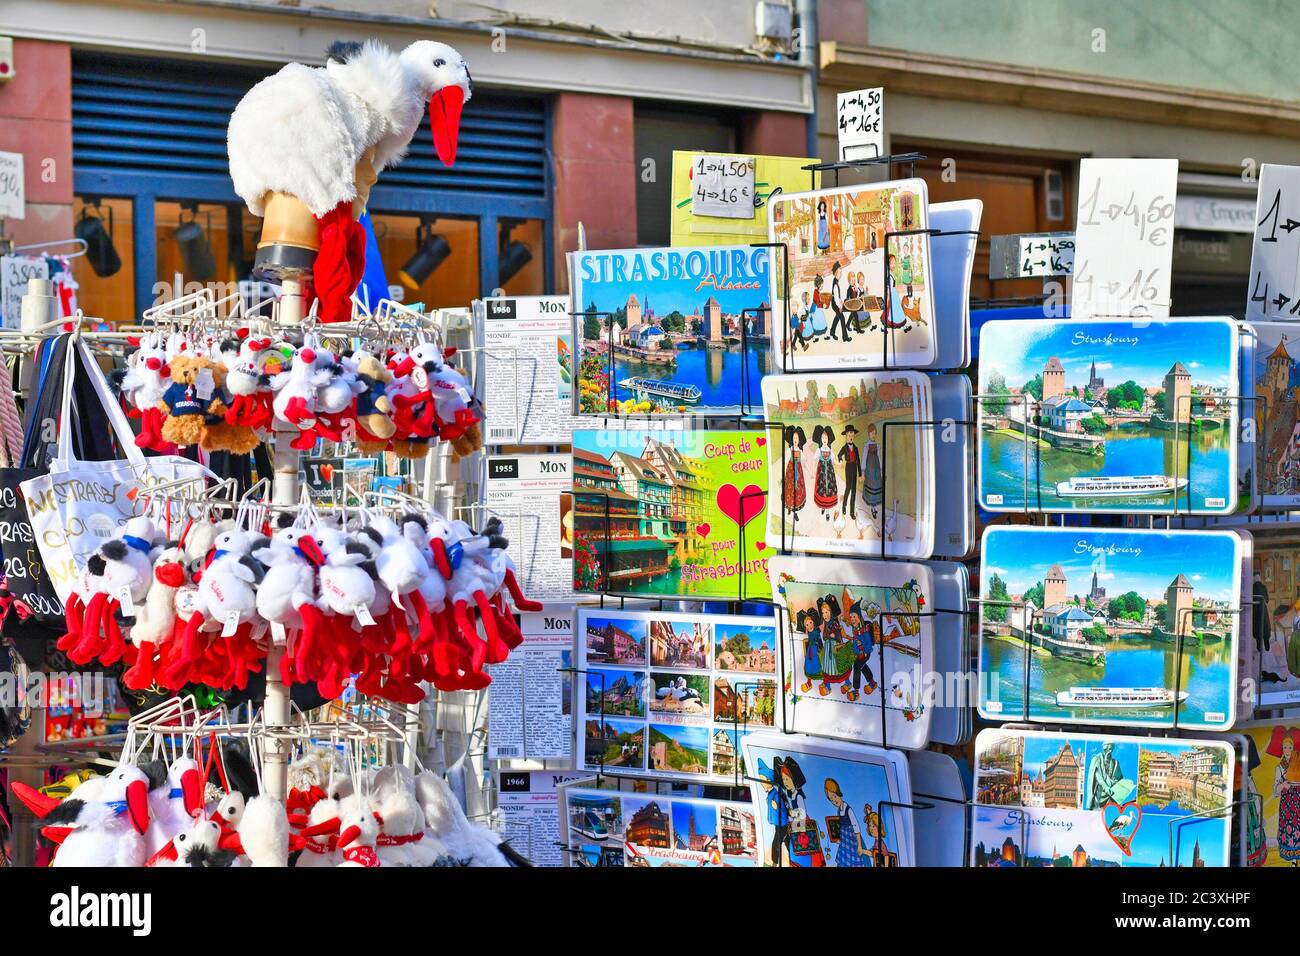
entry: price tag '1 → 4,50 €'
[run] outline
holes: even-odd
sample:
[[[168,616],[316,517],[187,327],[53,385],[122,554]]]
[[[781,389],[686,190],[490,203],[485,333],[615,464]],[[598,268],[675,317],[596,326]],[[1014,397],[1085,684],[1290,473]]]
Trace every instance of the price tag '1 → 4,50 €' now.
[[[701,154],[694,157],[691,173],[692,191],[692,213],[696,215],[738,219],[753,219],[755,215],[755,159],[751,157],[735,157]]]

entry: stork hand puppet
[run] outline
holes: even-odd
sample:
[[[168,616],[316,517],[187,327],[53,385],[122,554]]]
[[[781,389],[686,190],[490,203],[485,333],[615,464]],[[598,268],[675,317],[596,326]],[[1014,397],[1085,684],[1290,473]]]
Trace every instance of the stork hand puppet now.
[[[416,41],[398,54],[374,40],[363,43],[333,43],[321,69],[293,62],[254,86],[236,106],[227,129],[230,170],[235,189],[253,214],[266,219],[256,258],[256,273],[265,278],[298,278],[311,272],[323,322],[344,321],[350,317],[350,298],[364,271],[365,234],[358,221],[378,172],[402,159],[428,103],[435,148],[442,162],[450,167],[455,161],[462,107],[471,96],[471,77],[461,54],[443,43]]]

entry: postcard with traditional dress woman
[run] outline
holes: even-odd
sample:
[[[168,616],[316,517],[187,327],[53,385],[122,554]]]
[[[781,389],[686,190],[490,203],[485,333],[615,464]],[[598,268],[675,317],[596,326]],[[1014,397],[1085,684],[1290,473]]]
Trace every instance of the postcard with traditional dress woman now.
[[[782,268],[771,269],[771,299],[778,315],[800,311],[809,301],[827,317],[797,339],[785,332],[795,327],[793,321],[774,322],[774,361],[786,372],[841,368],[927,368],[936,364],[935,325],[927,209],[927,190],[923,179],[911,179],[775,196],[770,202],[769,241],[783,244],[792,282],[787,299]]]
[[[767,541],[781,541],[787,550],[922,558],[934,550],[934,428],[916,423],[930,420],[930,380],[916,372],[845,373],[769,376],[763,382],[764,405],[769,426],[773,426],[769,457],[769,487],[783,487],[781,507],[769,507]]]
[[[769,560],[775,600],[782,625],[778,632],[783,643],[783,724],[786,730],[907,748],[922,748],[928,740],[931,716],[923,695],[925,675],[935,666],[932,618],[926,614],[932,603],[933,574],[925,564],[869,561],[846,562],[830,558],[776,556]]]
[[[1259,721],[1248,724],[1246,730],[1258,758],[1258,764],[1252,768],[1248,800],[1258,805],[1264,836],[1264,846],[1252,865],[1300,867],[1300,753],[1300,722]]]

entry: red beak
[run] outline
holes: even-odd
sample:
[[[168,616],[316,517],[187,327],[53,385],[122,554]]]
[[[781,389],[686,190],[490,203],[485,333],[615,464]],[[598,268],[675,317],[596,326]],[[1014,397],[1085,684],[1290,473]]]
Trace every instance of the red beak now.
[[[339,837],[338,844],[340,848],[346,847],[360,835],[362,829],[357,825],[352,825],[342,832]]]
[[[142,834],[146,832],[149,822],[148,791],[148,785],[146,781],[136,781],[129,784],[126,791],[127,812],[133,825],[137,831]]]
[[[290,852],[295,852],[305,848],[307,842],[300,834],[294,833],[289,834],[289,848]]]
[[[68,836],[72,833],[74,828],[69,826],[58,826],[52,825],[40,828],[42,835],[57,845],[61,845]]]
[[[224,834],[219,838],[218,845],[220,849],[233,851],[244,856],[244,851],[239,834],[234,830]]]
[[[338,832],[340,825],[340,820],[336,817],[317,824],[306,827],[301,831],[304,837],[313,837]]]
[[[325,558],[317,542],[313,536],[309,535],[303,535],[298,542],[298,548],[307,559],[317,566],[321,566],[325,563]]]
[[[184,771],[181,776],[181,785],[183,805],[188,816],[193,817],[203,809],[203,794],[204,790],[202,776],[197,768],[191,768]]]
[[[15,781],[11,785],[12,793],[38,818],[43,818],[47,815],[61,802],[57,799],[44,794],[27,784]]]
[[[398,377],[407,376],[416,366],[415,361],[407,356],[392,369],[393,374]]]
[[[430,100],[429,111],[434,145],[440,159],[448,168],[455,163],[459,135],[460,121],[464,100],[464,91],[458,86],[448,86],[437,91]]]

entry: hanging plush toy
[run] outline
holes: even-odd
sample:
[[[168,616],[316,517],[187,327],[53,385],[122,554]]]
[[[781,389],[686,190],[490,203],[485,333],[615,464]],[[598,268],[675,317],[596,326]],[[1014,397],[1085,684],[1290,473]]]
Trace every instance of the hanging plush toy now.
[[[159,553],[153,564],[152,578],[143,602],[136,606],[134,620],[130,632],[130,639],[136,650],[136,662],[123,676],[123,682],[128,688],[138,691],[146,690],[154,684],[156,654],[165,641],[170,640],[176,623],[175,597],[186,580],[184,553],[179,547],[168,547]]]
[[[255,337],[245,334],[239,346],[235,357],[227,367],[226,387],[231,397],[225,416],[226,422],[233,426],[243,426],[257,432],[268,430],[273,421],[271,380],[263,369],[265,357],[269,354],[271,339],[264,337]]]
[[[355,400],[354,417],[356,424],[356,436],[355,443],[361,451],[372,454],[384,450],[397,429],[392,420],[393,406],[387,392],[387,386],[393,382],[393,375],[373,354],[357,352],[353,359],[356,377],[360,388]]]
[[[235,189],[254,215],[265,219],[254,267],[258,275],[270,278],[312,276],[324,322],[345,321],[350,317],[350,299],[364,272],[364,230],[357,222],[378,172],[399,162],[418,126],[427,101],[438,156],[449,167],[455,160],[461,107],[470,97],[470,76],[462,56],[449,46],[431,41],[414,42],[399,55],[377,41],[334,44],[322,69],[293,63],[255,85],[232,112],[228,132],[230,171]]]
[[[273,407],[276,418],[298,430],[299,434],[291,443],[292,447],[299,450],[310,450],[318,440],[316,403],[318,389],[328,381],[329,373],[318,370],[316,366],[317,354],[312,348],[304,346],[296,351],[289,369],[272,378],[272,386],[275,391]]]
[[[120,391],[130,406],[128,414],[141,419],[141,429],[134,441],[138,447],[164,452],[169,449],[162,435],[164,415],[159,406],[170,383],[170,370],[165,349],[151,336],[143,341],[140,346],[128,357],[126,371],[120,385]]]

